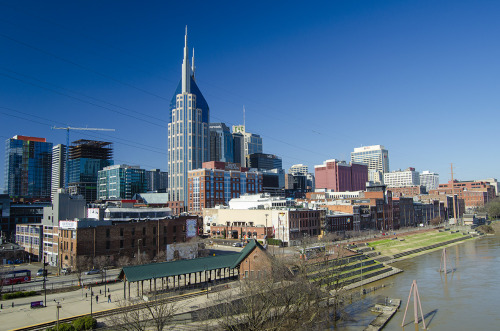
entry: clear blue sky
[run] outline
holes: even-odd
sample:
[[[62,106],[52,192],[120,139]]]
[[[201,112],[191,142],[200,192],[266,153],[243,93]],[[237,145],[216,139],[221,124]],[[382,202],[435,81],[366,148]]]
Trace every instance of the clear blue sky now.
[[[44,137],[55,144],[65,143],[65,130],[51,130],[51,126],[114,128],[116,132],[71,132],[71,140],[96,139],[114,142],[115,162],[167,170],[166,129],[169,102],[180,78],[185,26],[188,26],[190,51],[195,48],[197,82],[210,106],[212,122],[224,122],[229,125],[242,124],[245,105],[247,130],[263,136],[265,152],[281,155],[285,169],[296,163],[305,163],[311,168],[330,158],[349,160],[354,146],[381,144],[388,148],[391,170],[408,167],[439,172],[442,183],[448,180],[452,161],[458,180],[499,177],[500,157],[495,137],[499,119],[500,2],[496,1],[258,1],[246,2],[224,1],[0,1],[0,138],[4,140],[17,134]],[[0,148],[0,159],[4,160],[4,148]]]

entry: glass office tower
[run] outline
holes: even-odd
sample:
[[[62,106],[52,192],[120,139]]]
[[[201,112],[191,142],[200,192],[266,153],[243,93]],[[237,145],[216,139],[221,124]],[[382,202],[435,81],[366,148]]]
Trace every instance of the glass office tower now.
[[[4,178],[5,187],[4,192],[12,196],[39,198],[50,198],[51,194],[51,182],[52,150],[53,144],[46,142],[46,138],[41,138],[17,135],[6,140]]]

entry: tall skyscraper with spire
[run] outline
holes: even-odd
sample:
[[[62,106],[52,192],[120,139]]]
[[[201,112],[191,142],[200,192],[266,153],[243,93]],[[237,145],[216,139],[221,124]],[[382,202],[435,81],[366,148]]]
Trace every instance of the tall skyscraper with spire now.
[[[188,171],[202,167],[202,163],[210,160],[209,149],[209,108],[205,99],[199,89],[195,81],[194,50],[193,50],[192,67],[189,63],[187,39],[187,26],[186,28],[184,51],[184,56],[182,64],[182,78],[171,100],[168,129],[168,178],[170,200],[175,201],[184,201],[186,206],[188,199]]]

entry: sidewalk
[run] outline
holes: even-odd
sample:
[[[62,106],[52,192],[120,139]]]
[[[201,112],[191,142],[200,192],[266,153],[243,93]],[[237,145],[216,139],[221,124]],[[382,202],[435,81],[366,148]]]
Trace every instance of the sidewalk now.
[[[80,315],[90,314],[90,289],[81,289],[76,291],[52,294],[47,294],[47,307],[37,308],[32,309],[30,303],[33,301],[39,301],[44,300],[44,294],[37,296],[0,301],[4,308],[0,310],[0,318],[2,322],[1,330],[9,330],[19,328],[25,326],[56,320],[57,309],[55,300],[60,302],[62,307],[60,310],[60,319]],[[117,307],[116,301],[123,298],[123,283],[114,283],[106,286],[110,289],[112,303],[108,303],[107,295],[104,294],[104,285],[100,285],[93,288],[94,294],[92,305],[93,312],[98,311],[105,310]],[[99,295],[99,304],[95,300],[95,295]],[[103,294],[98,294],[100,289]],[[14,301],[14,307],[11,306]]]

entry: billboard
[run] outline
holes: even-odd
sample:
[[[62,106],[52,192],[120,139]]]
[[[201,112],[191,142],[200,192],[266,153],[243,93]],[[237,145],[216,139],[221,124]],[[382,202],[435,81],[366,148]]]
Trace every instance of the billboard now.
[[[197,219],[187,219],[186,222],[186,238],[189,238],[196,237],[198,233],[197,224]]]

